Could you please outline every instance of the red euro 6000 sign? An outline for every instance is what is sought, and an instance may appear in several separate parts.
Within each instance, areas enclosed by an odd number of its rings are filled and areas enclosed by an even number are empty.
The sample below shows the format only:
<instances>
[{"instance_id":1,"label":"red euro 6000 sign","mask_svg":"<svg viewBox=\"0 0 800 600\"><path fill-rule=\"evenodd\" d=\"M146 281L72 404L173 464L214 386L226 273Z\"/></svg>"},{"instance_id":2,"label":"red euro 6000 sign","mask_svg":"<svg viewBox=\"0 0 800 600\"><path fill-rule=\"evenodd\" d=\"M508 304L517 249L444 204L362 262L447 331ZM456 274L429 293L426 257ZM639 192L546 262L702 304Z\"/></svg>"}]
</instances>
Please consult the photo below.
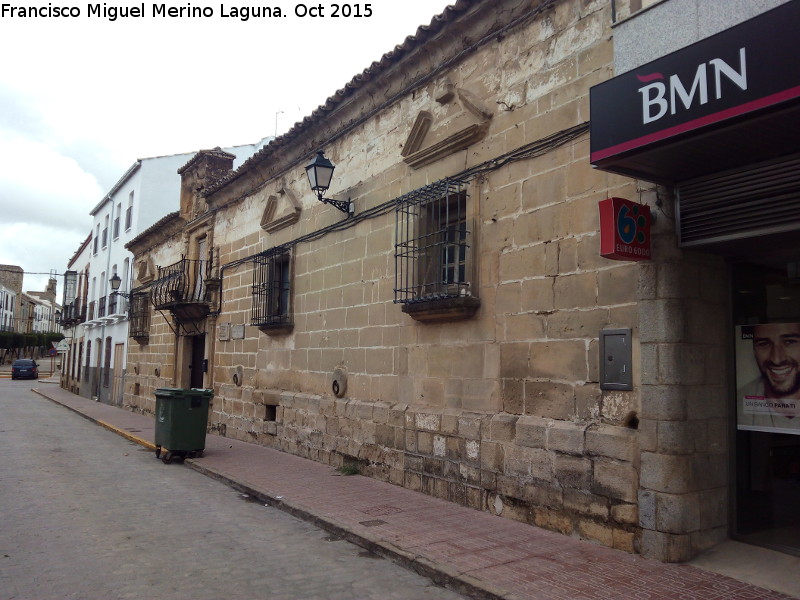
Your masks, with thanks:
<instances>
[{"instance_id":1,"label":"red euro 6000 sign","mask_svg":"<svg viewBox=\"0 0 800 600\"><path fill-rule=\"evenodd\" d=\"M600 216L601 256L617 260L649 260L651 256L651 216L649 207L623 198L612 197L599 202Z\"/></svg>"}]
</instances>

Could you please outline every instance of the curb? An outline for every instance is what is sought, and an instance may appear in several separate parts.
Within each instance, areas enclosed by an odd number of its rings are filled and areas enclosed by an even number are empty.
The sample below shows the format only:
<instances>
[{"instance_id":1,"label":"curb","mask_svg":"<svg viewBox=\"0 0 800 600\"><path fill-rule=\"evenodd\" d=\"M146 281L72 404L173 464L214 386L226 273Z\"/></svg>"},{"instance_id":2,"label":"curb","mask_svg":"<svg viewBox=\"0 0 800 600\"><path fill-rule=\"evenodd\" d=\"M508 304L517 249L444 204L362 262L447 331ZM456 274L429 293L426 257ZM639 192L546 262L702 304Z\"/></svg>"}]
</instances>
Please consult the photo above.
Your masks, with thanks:
<instances>
[{"instance_id":1,"label":"curb","mask_svg":"<svg viewBox=\"0 0 800 600\"><path fill-rule=\"evenodd\" d=\"M511 597L506 592L486 583L435 562L423 556L394 546L384 541L373 540L348 528L348 526L337 522L329 517L321 517L299 505L288 501L279 496L274 496L260 491L238 481L231 476L198 463L196 459L186 459L183 464L198 472L222 483L241 493L246 494L266 505L278 509L358 546L390 560L431 580L436 584L479 600L507 600Z\"/></svg>"},{"instance_id":2,"label":"curb","mask_svg":"<svg viewBox=\"0 0 800 600\"><path fill-rule=\"evenodd\" d=\"M246 494L268 506L276 508L367 550L390 560L431 580L436 584L480 600L507 600L512 597L503 590L446 566L437 563L428 558L403 549L383 541L374 540L355 532L346 525L329 518L320 517L300 505L255 489L238 481L231 476L198 463L196 459L186 459L183 464L199 473L216 480L239 492ZM54 403L67 409L104 428L146 448L155 451L155 444L104 421L97 419L44 394L35 387L31 391Z\"/></svg>"},{"instance_id":3,"label":"curb","mask_svg":"<svg viewBox=\"0 0 800 600\"><path fill-rule=\"evenodd\" d=\"M104 421L97 419L67 405L63 404L52 398L35 388L32 388L31 391L56 404L67 409L76 414L104 428L146 448L155 451L155 444L152 443L129 432Z\"/></svg>"}]
</instances>

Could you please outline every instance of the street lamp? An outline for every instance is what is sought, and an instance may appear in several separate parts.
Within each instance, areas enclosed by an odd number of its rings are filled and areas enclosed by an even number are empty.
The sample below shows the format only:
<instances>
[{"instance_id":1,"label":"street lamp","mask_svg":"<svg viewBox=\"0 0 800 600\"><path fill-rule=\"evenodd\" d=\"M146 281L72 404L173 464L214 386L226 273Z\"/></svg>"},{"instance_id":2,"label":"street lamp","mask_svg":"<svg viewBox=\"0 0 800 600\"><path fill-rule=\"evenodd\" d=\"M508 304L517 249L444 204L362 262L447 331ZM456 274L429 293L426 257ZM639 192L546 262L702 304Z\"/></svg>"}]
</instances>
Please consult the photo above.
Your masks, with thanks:
<instances>
[{"instance_id":1,"label":"street lamp","mask_svg":"<svg viewBox=\"0 0 800 600\"><path fill-rule=\"evenodd\" d=\"M112 293L116 295L120 295L127 299L131 296L124 292L118 291L120 287L122 281L118 274L114 272L114 274L109 280L112 289Z\"/></svg>"},{"instance_id":2,"label":"street lamp","mask_svg":"<svg viewBox=\"0 0 800 600\"><path fill-rule=\"evenodd\" d=\"M335 167L324 155L323 151L319 150L314 160L305 167L311 188L317 195L320 202L331 205L350 216L354 215L354 203L349 199L345 201L324 198L325 192L329 189Z\"/></svg>"}]
</instances>

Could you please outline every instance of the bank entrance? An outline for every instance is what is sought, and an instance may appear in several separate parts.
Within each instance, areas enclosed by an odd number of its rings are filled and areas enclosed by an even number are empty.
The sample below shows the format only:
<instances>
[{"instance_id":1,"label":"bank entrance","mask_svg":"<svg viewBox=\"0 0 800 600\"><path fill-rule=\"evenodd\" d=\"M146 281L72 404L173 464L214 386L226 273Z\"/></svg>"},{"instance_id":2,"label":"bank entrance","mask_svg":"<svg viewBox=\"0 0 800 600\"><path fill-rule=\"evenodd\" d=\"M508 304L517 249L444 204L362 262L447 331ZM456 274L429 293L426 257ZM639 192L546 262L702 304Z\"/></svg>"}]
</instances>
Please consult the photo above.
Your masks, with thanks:
<instances>
[{"instance_id":1,"label":"bank entrance","mask_svg":"<svg viewBox=\"0 0 800 600\"><path fill-rule=\"evenodd\" d=\"M790 250L776 255L766 254L731 263L731 300L733 327L733 372L732 383L735 426L732 536L744 541L800 555L800 452L800 250ZM771 247L767 237L763 241L766 248Z\"/></svg>"}]
</instances>

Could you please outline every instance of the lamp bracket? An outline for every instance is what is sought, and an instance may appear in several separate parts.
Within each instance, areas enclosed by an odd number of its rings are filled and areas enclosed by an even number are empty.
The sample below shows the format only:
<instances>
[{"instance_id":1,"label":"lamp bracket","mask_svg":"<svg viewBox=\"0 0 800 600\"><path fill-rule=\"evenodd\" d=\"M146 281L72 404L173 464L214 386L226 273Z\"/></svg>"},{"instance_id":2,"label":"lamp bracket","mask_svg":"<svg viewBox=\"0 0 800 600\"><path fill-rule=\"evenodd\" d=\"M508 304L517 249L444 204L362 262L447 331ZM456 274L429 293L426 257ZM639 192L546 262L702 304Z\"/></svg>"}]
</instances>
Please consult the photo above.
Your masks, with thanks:
<instances>
[{"instance_id":1,"label":"lamp bracket","mask_svg":"<svg viewBox=\"0 0 800 600\"><path fill-rule=\"evenodd\" d=\"M346 201L324 198L320 193L319 200L324 203L332 205L334 207L350 216L354 215L354 204L350 198Z\"/></svg>"}]
</instances>

